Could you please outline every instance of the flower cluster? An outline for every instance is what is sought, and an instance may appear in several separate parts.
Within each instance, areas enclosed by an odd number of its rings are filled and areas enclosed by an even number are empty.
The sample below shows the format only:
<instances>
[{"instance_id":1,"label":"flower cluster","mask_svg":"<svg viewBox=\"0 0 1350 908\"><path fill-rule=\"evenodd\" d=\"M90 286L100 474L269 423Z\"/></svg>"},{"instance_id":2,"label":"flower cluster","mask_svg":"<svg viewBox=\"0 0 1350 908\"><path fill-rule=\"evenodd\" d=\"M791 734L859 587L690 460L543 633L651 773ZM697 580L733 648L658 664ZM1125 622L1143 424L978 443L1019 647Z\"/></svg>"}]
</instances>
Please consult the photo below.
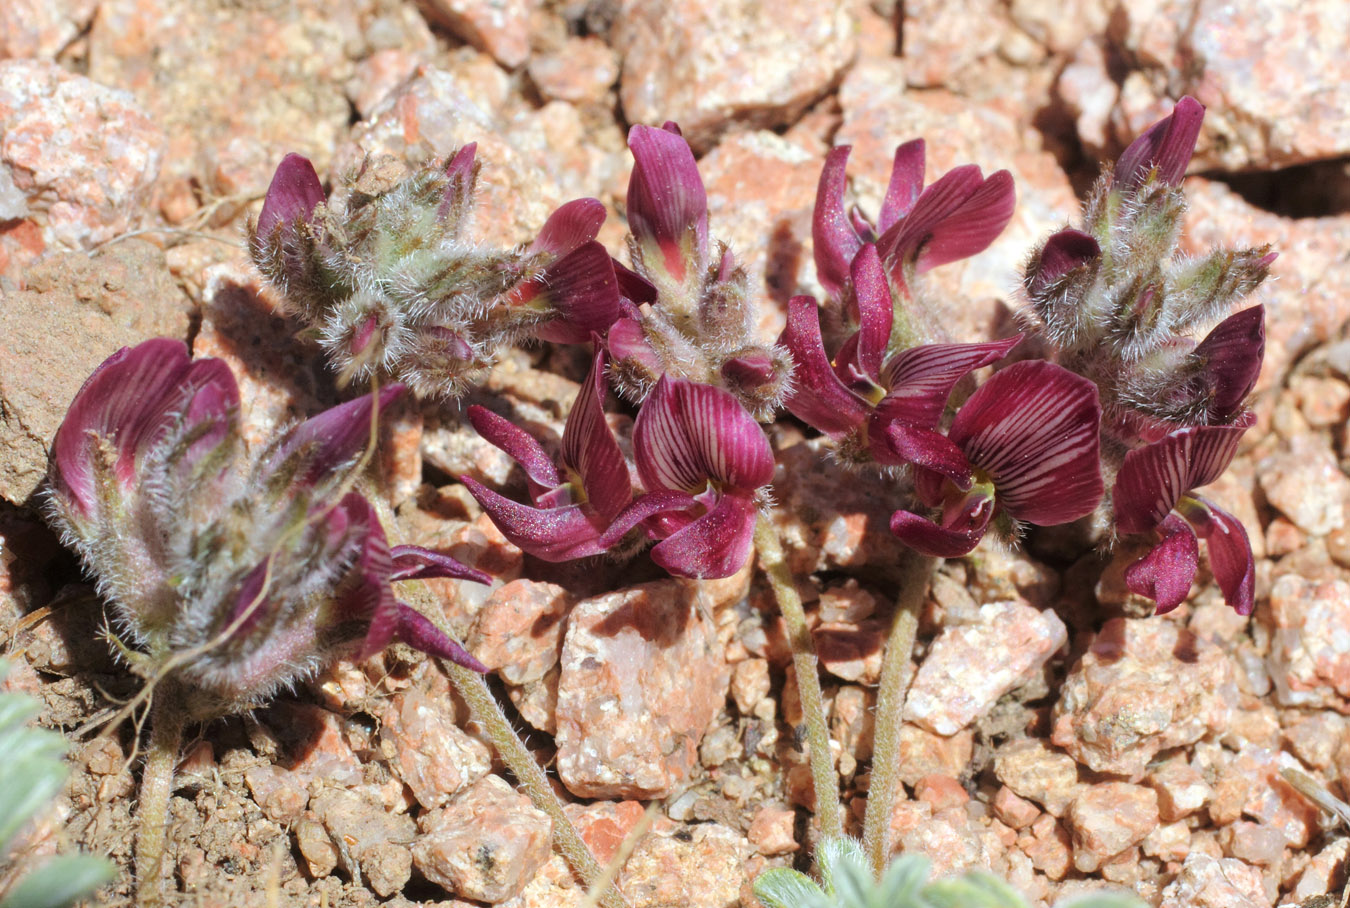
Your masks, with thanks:
<instances>
[{"instance_id":1,"label":"flower cluster","mask_svg":"<svg viewBox=\"0 0 1350 908\"><path fill-rule=\"evenodd\" d=\"M924 143L920 140L899 146L877 227L843 204L846 146L830 152L819 186L813 225L817 271L830 296L824 313L841 335L833 358L826 352L821 308L811 296L792 299L783 340L795 359L797 384L786 405L795 416L834 439L839 457L852 464L913 465L918 500L936 512L936 520L902 509L893 514L891 530L910 547L928 555L953 557L971 552L992 524L1014 536L1020 521L1043 525L1068 522L1092 512L1103 492L1098 460L1099 400L1091 383L1047 362L1018 363L994 375L960 409L945 435L941 430L949 399L971 372L1002 359L1022 338L971 344L916 343L936 333L916 318L921 275L931 268L982 252L1005 227L1013 211L1013 188L1006 170L984 178L974 165L955 168L924 189Z\"/></svg>"},{"instance_id":2,"label":"flower cluster","mask_svg":"<svg viewBox=\"0 0 1350 908\"><path fill-rule=\"evenodd\" d=\"M461 148L448 162L433 161L391 185L378 162L368 162L362 171L345 179L333 199L327 199L310 161L290 153L277 169L253 232L252 255L257 267L279 291L287 306L312 326L344 382L379 375L396 377L420 396L457 397L483 377L501 346L528 335L561 342L582 342L618 317L618 285L610 256L595 238L605 217L604 207L595 199L579 199L559 207L525 250L490 250L467 234L479 165L473 144Z\"/></svg>"},{"instance_id":3,"label":"flower cluster","mask_svg":"<svg viewBox=\"0 0 1350 908\"><path fill-rule=\"evenodd\" d=\"M1173 113L1144 132L1100 179L1086 203L1081 226L1057 231L1031 256L1023 277L1035 326L1063 366L1091 380L1100 391L1103 410L1102 433L1105 468L1116 475L1110 500L1114 529L1120 534L1153 534L1161 542L1125 574L1129 589L1154 599L1162 613L1185 599L1198 564L1197 535L1208 540L1211 567L1226 601L1242 615L1252 612L1254 564L1246 532L1235 518L1191 492L1217 478L1231 460L1252 417L1243 405L1259 374L1264 352L1264 311L1259 305L1226 317L1198 343L1189 336L1195 327L1220 317L1264 279L1275 256L1267 247L1242 250L1219 249L1196 259L1175 253L1185 202L1180 186L1199 134L1205 109L1189 96L1178 102Z\"/></svg>"},{"instance_id":4,"label":"flower cluster","mask_svg":"<svg viewBox=\"0 0 1350 908\"><path fill-rule=\"evenodd\" d=\"M332 408L280 434L253 458L245 453L239 429L239 393L234 377L221 359L191 360L182 342L160 338L117 352L92 374L77 394L52 444L47 507L50 518L96 579L130 645L123 650L144 677L170 672L189 693L189 709L201 718L233 713L260 703L280 688L313 673L354 642L367 657L395 639L481 670L473 658L423 616L394 597L392 582L417 578L450 577L488 582L490 578L439 553L413 546L390 546L374 507L347 481L378 415L405 390L397 385Z\"/></svg>"}]
</instances>

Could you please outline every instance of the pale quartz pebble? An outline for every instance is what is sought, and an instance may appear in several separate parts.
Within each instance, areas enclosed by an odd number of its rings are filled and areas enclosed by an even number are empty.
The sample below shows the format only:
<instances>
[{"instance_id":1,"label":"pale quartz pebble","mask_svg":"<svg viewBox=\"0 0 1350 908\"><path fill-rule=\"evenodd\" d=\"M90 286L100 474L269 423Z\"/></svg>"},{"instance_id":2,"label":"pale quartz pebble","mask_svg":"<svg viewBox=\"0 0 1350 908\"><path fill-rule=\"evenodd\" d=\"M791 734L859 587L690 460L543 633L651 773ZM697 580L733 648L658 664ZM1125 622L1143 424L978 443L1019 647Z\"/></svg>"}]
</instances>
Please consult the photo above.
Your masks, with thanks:
<instances>
[{"instance_id":1,"label":"pale quartz pebble","mask_svg":"<svg viewBox=\"0 0 1350 908\"><path fill-rule=\"evenodd\" d=\"M1107 782L1088 786L1079 792L1065 813L1065 820L1074 840L1074 865L1080 872L1091 872L1141 841L1159 825L1157 793L1150 788L1123 782Z\"/></svg>"},{"instance_id":2,"label":"pale quartz pebble","mask_svg":"<svg viewBox=\"0 0 1350 908\"><path fill-rule=\"evenodd\" d=\"M946 628L932 644L909 691L905 707L905 719L944 735L951 735L984 716L1005 693L1033 679L1050 657L1068 641L1066 627L1054 612L1040 610L1018 601L985 604L978 611L978 623Z\"/></svg>"},{"instance_id":3,"label":"pale quartz pebble","mask_svg":"<svg viewBox=\"0 0 1350 908\"><path fill-rule=\"evenodd\" d=\"M389 702L381 726L381 737L392 744L395 757L393 768L424 808L431 809L442 806L459 792L487 774L491 768L492 758L487 746L455 725L453 705L447 697L434 699L414 688L397 693Z\"/></svg>"},{"instance_id":4,"label":"pale quartz pebble","mask_svg":"<svg viewBox=\"0 0 1350 908\"><path fill-rule=\"evenodd\" d=\"M1286 706L1345 709L1350 698L1350 584L1343 580L1312 581L1293 574L1287 574L1277 579L1271 591L1269 612L1273 630L1267 664L1274 681L1277 701Z\"/></svg>"},{"instance_id":5,"label":"pale quartz pebble","mask_svg":"<svg viewBox=\"0 0 1350 908\"><path fill-rule=\"evenodd\" d=\"M1271 903L1264 890L1261 871L1239 860L1228 858L1217 859L1204 854L1192 853L1186 859L1176 878L1164 888L1160 908L1269 908Z\"/></svg>"}]
</instances>

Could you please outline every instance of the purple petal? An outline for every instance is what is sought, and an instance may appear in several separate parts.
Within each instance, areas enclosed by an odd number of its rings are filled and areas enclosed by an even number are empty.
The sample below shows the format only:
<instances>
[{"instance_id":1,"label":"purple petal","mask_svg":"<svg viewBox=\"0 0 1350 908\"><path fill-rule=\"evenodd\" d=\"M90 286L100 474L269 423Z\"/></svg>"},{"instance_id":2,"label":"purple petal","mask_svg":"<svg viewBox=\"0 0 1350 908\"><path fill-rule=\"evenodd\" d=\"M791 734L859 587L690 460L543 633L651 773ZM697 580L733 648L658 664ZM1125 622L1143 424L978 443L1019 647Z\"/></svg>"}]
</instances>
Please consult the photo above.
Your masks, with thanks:
<instances>
[{"instance_id":1,"label":"purple petal","mask_svg":"<svg viewBox=\"0 0 1350 908\"><path fill-rule=\"evenodd\" d=\"M460 477L463 483L505 537L523 551L548 562L561 562L603 553L607 547L599 543L604 523L593 510L585 506L575 505L544 509L536 508L514 502L483 486L469 477Z\"/></svg>"},{"instance_id":2,"label":"purple petal","mask_svg":"<svg viewBox=\"0 0 1350 908\"><path fill-rule=\"evenodd\" d=\"M1113 183L1115 187L1126 190L1139 187L1156 166L1159 181L1171 186L1180 184L1195 148L1205 111L1204 107L1192 97L1184 96L1175 106L1172 114L1151 126L1128 146L1115 165Z\"/></svg>"},{"instance_id":3,"label":"purple petal","mask_svg":"<svg viewBox=\"0 0 1350 908\"><path fill-rule=\"evenodd\" d=\"M308 220L315 208L326 200L322 185L312 164L307 158L295 153L290 153L285 156L275 172L266 194L256 227L257 234L264 238L280 225L299 220Z\"/></svg>"},{"instance_id":4,"label":"purple petal","mask_svg":"<svg viewBox=\"0 0 1350 908\"><path fill-rule=\"evenodd\" d=\"M1026 275L1026 285L1029 296L1034 300L1044 293L1045 289L1071 272L1099 258L1101 253L1100 246L1091 235L1073 229L1064 229L1049 237Z\"/></svg>"},{"instance_id":5,"label":"purple petal","mask_svg":"<svg viewBox=\"0 0 1350 908\"><path fill-rule=\"evenodd\" d=\"M662 489L640 495L622 512L615 519L601 537L600 544L606 549L612 547L639 524L651 521L653 528L660 528L663 522L659 519L664 515L688 512L698 507L700 502L686 492ZM690 520L678 521L679 528L686 525Z\"/></svg>"},{"instance_id":6,"label":"purple petal","mask_svg":"<svg viewBox=\"0 0 1350 908\"><path fill-rule=\"evenodd\" d=\"M851 263L862 243L847 215L844 203L846 183L846 163L852 147L846 145L833 148L827 154L818 185L812 224L813 247L818 279L828 294L836 297L841 295L849 280Z\"/></svg>"},{"instance_id":7,"label":"purple petal","mask_svg":"<svg viewBox=\"0 0 1350 908\"><path fill-rule=\"evenodd\" d=\"M1172 515L1162 526L1164 537L1149 553L1126 569L1124 576L1127 587L1134 593L1155 600L1157 614L1164 614L1174 609L1187 598L1198 563L1198 548L1195 533L1184 521Z\"/></svg>"},{"instance_id":8,"label":"purple petal","mask_svg":"<svg viewBox=\"0 0 1350 908\"><path fill-rule=\"evenodd\" d=\"M97 506L96 478L95 473L100 437L113 443L117 452L115 474L123 486L133 482L135 450L142 434L162 417L162 407L166 394L177 387L190 368L188 350L181 341L154 338L133 348L122 348L102 363L85 381L74 398L52 443L53 484L87 517Z\"/></svg>"},{"instance_id":9,"label":"purple petal","mask_svg":"<svg viewBox=\"0 0 1350 908\"><path fill-rule=\"evenodd\" d=\"M853 261L850 270L860 328L858 332L855 359L857 368L872 381L877 380L890 340L894 317L894 305L889 284L875 245L869 243L863 247Z\"/></svg>"},{"instance_id":10,"label":"purple petal","mask_svg":"<svg viewBox=\"0 0 1350 908\"><path fill-rule=\"evenodd\" d=\"M612 360L616 363L621 362L634 362L651 374L655 375L664 372L662 362L649 342L640 321L634 318L623 317L618 319L611 325L606 337L606 344Z\"/></svg>"},{"instance_id":11,"label":"purple petal","mask_svg":"<svg viewBox=\"0 0 1350 908\"><path fill-rule=\"evenodd\" d=\"M419 546L411 545L399 545L391 549L392 567L389 581L419 580L443 578L473 581L489 585L493 581L489 574L464 565L449 555Z\"/></svg>"},{"instance_id":12,"label":"purple petal","mask_svg":"<svg viewBox=\"0 0 1350 908\"><path fill-rule=\"evenodd\" d=\"M606 420L602 405L607 389L605 378L605 351L599 348L594 354L593 363L568 416L562 441L561 463L576 473L588 499L600 515L607 521L613 520L632 500L632 485L629 472L617 442Z\"/></svg>"},{"instance_id":13,"label":"purple petal","mask_svg":"<svg viewBox=\"0 0 1350 908\"><path fill-rule=\"evenodd\" d=\"M592 334L604 335L620 315L619 291L611 257L600 243L589 240L546 267L541 275L521 295L532 294L534 305L552 308L558 316L536 329L535 334L542 339L559 343L582 343L590 340Z\"/></svg>"},{"instance_id":14,"label":"purple petal","mask_svg":"<svg viewBox=\"0 0 1350 908\"><path fill-rule=\"evenodd\" d=\"M778 369L773 357L766 350L752 350L741 355L730 358L723 363L720 372L729 387L747 389L758 389L778 378Z\"/></svg>"},{"instance_id":15,"label":"purple petal","mask_svg":"<svg viewBox=\"0 0 1350 908\"><path fill-rule=\"evenodd\" d=\"M345 466L365 448L370 438L375 395L368 394L327 410L305 421L287 432L269 459L269 470L287 469L293 471L293 482L306 486L316 486ZM392 384L379 390L379 412L383 413L407 388L401 384Z\"/></svg>"},{"instance_id":16,"label":"purple petal","mask_svg":"<svg viewBox=\"0 0 1350 908\"><path fill-rule=\"evenodd\" d=\"M620 294L622 298L634 304L655 303L658 295L656 287L648 280L616 260L611 259L611 263L615 271L618 282Z\"/></svg>"},{"instance_id":17,"label":"purple petal","mask_svg":"<svg viewBox=\"0 0 1350 908\"><path fill-rule=\"evenodd\" d=\"M895 153L889 186L878 219L878 230L883 233L910 213L921 193L925 171L925 142L921 137L898 146Z\"/></svg>"},{"instance_id":18,"label":"purple petal","mask_svg":"<svg viewBox=\"0 0 1350 908\"><path fill-rule=\"evenodd\" d=\"M1007 355L1021 340L1021 334L1006 339L976 344L941 344L923 345L906 350L889 360L882 371L881 384L889 390L877 409L877 418L884 423L897 420L919 427L935 428L957 383L973 370L992 364Z\"/></svg>"},{"instance_id":19,"label":"purple petal","mask_svg":"<svg viewBox=\"0 0 1350 908\"><path fill-rule=\"evenodd\" d=\"M980 188L984 181L979 167L972 164L953 168L922 192L908 216L892 225L876 242L883 259L894 273L904 261L916 255L926 239L937 226L954 213Z\"/></svg>"},{"instance_id":20,"label":"purple petal","mask_svg":"<svg viewBox=\"0 0 1350 908\"><path fill-rule=\"evenodd\" d=\"M687 142L677 133L636 124L630 129L628 143L635 160L627 197L627 216L631 232L640 246L649 251L644 260L648 266L660 267L679 282L702 268L707 259L707 205L706 192L692 152Z\"/></svg>"},{"instance_id":21,"label":"purple petal","mask_svg":"<svg viewBox=\"0 0 1350 908\"><path fill-rule=\"evenodd\" d=\"M1192 351L1192 356L1204 364L1202 375L1211 392L1211 410L1220 418L1225 418L1237 411L1254 386L1260 373L1265 347L1264 306L1258 305L1234 314L1215 327Z\"/></svg>"},{"instance_id":22,"label":"purple petal","mask_svg":"<svg viewBox=\"0 0 1350 908\"><path fill-rule=\"evenodd\" d=\"M992 476L1000 505L1014 517L1039 525L1066 523L1093 512L1104 493L1099 463L1099 432L1101 411L1095 384L1059 366L1042 361L1018 362L999 372L981 386L957 414L948 436L964 450L971 464Z\"/></svg>"},{"instance_id":23,"label":"purple petal","mask_svg":"<svg viewBox=\"0 0 1350 908\"><path fill-rule=\"evenodd\" d=\"M1143 533L1160 524L1188 491L1215 481L1231 461L1248 425L1190 427L1173 432L1159 441L1127 452L1117 477L1112 494L1117 529L1123 533Z\"/></svg>"},{"instance_id":24,"label":"purple petal","mask_svg":"<svg viewBox=\"0 0 1350 908\"><path fill-rule=\"evenodd\" d=\"M489 669L423 615L404 603L398 603L396 638L417 650L449 661L478 673L486 674Z\"/></svg>"},{"instance_id":25,"label":"purple petal","mask_svg":"<svg viewBox=\"0 0 1350 908\"><path fill-rule=\"evenodd\" d=\"M1206 538L1211 569L1227 604L1240 615L1250 615L1254 607L1254 560L1249 538L1242 523L1232 515L1202 498L1194 497L1195 501L1207 511L1209 521L1193 521L1199 534Z\"/></svg>"},{"instance_id":26,"label":"purple petal","mask_svg":"<svg viewBox=\"0 0 1350 908\"><path fill-rule=\"evenodd\" d=\"M1016 199L1012 177L1008 171L1002 170L993 174L957 209L933 227L925 239L921 240L915 269L921 274L935 267L975 255L987 248L1007 226L1014 212Z\"/></svg>"},{"instance_id":27,"label":"purple petal","mask_svg":"<svg viewBox=\"0 0 1350 908\"><path fill-rule=\"evenodd\" d=\"M560 257L595 239L606 216L604 205L598 199L582 198L565 203L552 213L529 248L530 252L549 252Z\"/></svg>"},{"instance_id":28,"label":"purple petal","mask_svg":"<svg viewBox=\"0 0 1350 908\"><path fill-rule=\"evenodd\" d=\"M635 459L642 483L649 491L662 488L701 494L710 480L749 492L771 481L774 468L773 452L760 426L733 396L719 388L663 376L642 406L635 423L633 440Z\"/></svg>"},{"instance_id":29,"label":"purple petal","mask_svg":"<svg viewBox=\"0 0 1350 908\"><path fill-rule=\"evenodd\" d=\"M973 551L986 531L993 512L989 500L977 503L949 525L942 526L908 511L900 510L893 513L890 523L891 532L903 543L921 554L933 557L950 558L961 557Z\"/></svg>"},{"instance_id":30,"label":"purple petal","mask_svg":"<svg viewBox=\"0 0 1350 908\"><path fill-rule=\"evenodd\" d=\"M469 143L459 149L447 164L445 170L447 185L440 205L437 211L437 219L443 222L448 219L459 220L467 210L476 176L476 143Z\"/></svg>"},{"instance_id":31,"label":"purple petal","mask_svg":"<svg viewBox=\"0 0 1350 908\"><path fill-rule=\"evenodd\" d=\"M342 515L346 519L329 528L330 536L362 534L361 550L352 572L356 578L355 584L345 590L335 606L335 612L345 620L369 620L369 626L361 652L361 658L366 658L383 649L392 640L397 624L397 604L389 581L394 565L386 536L378 518L369 502L357 492L349 492L330 514L330 518Z\"/></svg>"},{"instance_id":32,"label":"purple petal","mask_svg":"<svg viewBox=\"0 0 1350 908\"><path fill-rule=\"evenodd\" d=\"M535 438L506 419L478 405L468 407L469 420L481 437L504 452L519 464L526 475L532 499L560 485L562 480L554 463Z\"/></svg>"},{"instance_id":33,"label":"purple petal","mask_svg":"<svg viewBox=\"0 0 1350 908\"><path fill-rule=\"evenodd\" d=\"M736 573L746 564L753 546L753 537L758 511L752 497L748 494L730 493L722 496L711 510L653 547L651 554L653 561L673 575L707 579L724 578Z\"/></svg>"},{"instance_id":34,"label":"purple petal","mask_svg":"<svg viewBox=\"0 0 1350 908\"><path fill-rule=\"evenodd\" d=\"M963 452L946 437L933 430L896 421L886 425L874 421L872 434L874 441L872 448L874 459L887 464L904 463L913 464L946 477L962 489L969 489L972 483L971 467ZM879 451L878 446L885 446Z\"/></svg>"},{"instance_id":35,"label":"purple petal","mask_svg":"<svg viewBox=\"0 0 1350 908\"><path fill-rule=\"evenodd\" d=\"M793 390L784 403L793 415L824 433L834 436L843 435L860 425L871 409L843 384L833 368L825 351L821 336L818 305L811 296L796 296L789 301L786 327L779 342L787 348L795 363Z\"/></svg>"}]
</instances>

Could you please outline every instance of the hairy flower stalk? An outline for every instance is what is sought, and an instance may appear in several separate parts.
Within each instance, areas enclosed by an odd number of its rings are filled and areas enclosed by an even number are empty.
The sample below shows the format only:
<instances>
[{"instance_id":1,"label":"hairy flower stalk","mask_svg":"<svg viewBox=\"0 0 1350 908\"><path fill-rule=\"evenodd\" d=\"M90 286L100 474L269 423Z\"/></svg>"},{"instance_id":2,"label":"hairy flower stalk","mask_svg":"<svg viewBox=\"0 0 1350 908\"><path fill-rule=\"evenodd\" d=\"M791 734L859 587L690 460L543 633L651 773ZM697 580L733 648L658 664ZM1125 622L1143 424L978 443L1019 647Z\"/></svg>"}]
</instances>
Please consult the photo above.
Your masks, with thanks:
<instances>
[{"instance_id":1,"label":"hairy flower stalk","mask_svg":"<svg viewBox=\"0 0 1350 908\"><path fill-rule=\"evenodd\" d=\"M253 260L290 309L311 325L343 382L389 376L407 384L419 397L458 397L485 376L501 346L529 336L569 342L587 341L594 330L602 332L618 317L619 295L613 262L595 238L606 214L595 199L578 199L559 208L543 227L535 241L523 250L493 250L474 239L469 228L479 164L472 143L446 161L432 161L399 180L387 178L378 162L367 161L360 172L343 179L334 197L327 200L311 163L299 155L289 154L278 167L252 235Z\"/></svg>"},{"instance_id":2,"label":"hairy flower stalk","mask_svg":"<svg viewBox=\"0 0 1350 908\"><path fill-rule=\"evenodd\" d=\"M1176 249L1185 202L1180 186L1200 131L1205 108L1185 96L1170 115L1143 132L1100 179L1086 202L1080 226L1055 232L1029 259L1022 279L1030 304L1029 316L1061 365L1090 379L1099 389L1102 408L1102 449L1106 474L1115 477L1113 493L1099 516L1119 534L1149 534L1157 546L1125 574L1130 590L1155 600L1159 613L1175 607L1186 597L1197 564L1196 534L1209 541L1210 560L1226 601L1242 615L1251 612L1251 552L1246 533L1235 519L1189 491L1213 480L1225 469L1251 419L1243 403L1257 381L1264 352L1264 309L1256 306L1222 317L1265 279L1276 256L1266 247L1242 250L1218 249L1196 259L1178 256ZM1191 335L1198 327L1222 318L1198 343Z\"/></svg>"},{"instance_id":3,"label":"hairy flower stalk","mask_svg":"<svg viewBox=\"0 0 1350 908\"><path fill-rule=\"evenodd\" d=\"M151 752L146 766L138 864L143 902L157 905L163 897L160 870L172 773L183 724L249 710L350 651L367 658L397 639L479 671L486 670L458 644L393 595L393 581L450 576L487 583L488 577L436 552L410 546L390 546L372 505L350 487L376 432L378 413L403 391L398 385L336 407L285 431L255 456L247 456L239 431L239 388L221 360L191 360L182 342L159 338L114 354L82 385L52 443L47 516L81 558L113 608L121 652L154 695Z\"/></svg>"}]
</instances>

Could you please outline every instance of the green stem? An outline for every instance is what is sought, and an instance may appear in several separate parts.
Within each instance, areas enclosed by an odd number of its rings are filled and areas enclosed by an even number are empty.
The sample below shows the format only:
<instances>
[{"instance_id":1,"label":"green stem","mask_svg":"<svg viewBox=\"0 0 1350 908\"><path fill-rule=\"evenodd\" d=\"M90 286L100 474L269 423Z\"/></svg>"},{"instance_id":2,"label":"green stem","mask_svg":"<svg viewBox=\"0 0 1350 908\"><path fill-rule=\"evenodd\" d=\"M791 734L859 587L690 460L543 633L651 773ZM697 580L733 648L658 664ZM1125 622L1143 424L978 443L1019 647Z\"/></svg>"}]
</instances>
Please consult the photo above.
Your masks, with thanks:
<instances>
[{"instance_id":1,"label":"green stem","mask_svg":"<svg viewBox=\"0 0 1350 908\"><path fill-rule=\"evenodd\" d=\"M787 566L777 531L762 513L756 526L754 539L761 567L772 589L786 626L808 739L810 767L815 798L815 808L822 838L843 837L838 778L834 770L829 743L829 734L813 641L801 600Z\"/></svg>"},{"instance_id":2,"label":"green stem","mask_svg":"<svg viewBox=\"0 0 1350 908\"><path fill-rule=\"evenodd\" d=\"M899 744L906 693L911 680L909 666L920 612L937 559L912 555L903 564L899 593L884 653L875 717L873 755L864 824L863 847L878 879L885 872L893 845L891 834L891 819L900 790Z\"/></svg>"},{"instance_id":3,"label":"green stem","mask_svg":"<svg viewBox=\"0 0 1350 908\"><path fill-rule=\"evenodd\" d=\"M502 759L536 807L548 815L553 821L553 841L573 871L592 890L604 882L604 872L563 810L563 805L554 792L544 771L517 735L487 685L483 675L442 659L441 666L454 687L469 707L473 720L486 731ZM598 901L605 908L628 908L627 903L616 886L609 883Z\"/></svg>"},{"instance_id":4,"label":"green stem","mask_svg":"<svg viewBox=\"0 0 1350 908\"><path fill-rule=\"evenodd\" d=\"M153 697L151 712L151 738L141 781L138 815L139 831L137 836L135 865L138 878L137 905L153 908L165 904L163 861L167 848L169 809L175 771L187 718L179 693L172 681L163 681Z\"/></svg>"}]
</instances>

